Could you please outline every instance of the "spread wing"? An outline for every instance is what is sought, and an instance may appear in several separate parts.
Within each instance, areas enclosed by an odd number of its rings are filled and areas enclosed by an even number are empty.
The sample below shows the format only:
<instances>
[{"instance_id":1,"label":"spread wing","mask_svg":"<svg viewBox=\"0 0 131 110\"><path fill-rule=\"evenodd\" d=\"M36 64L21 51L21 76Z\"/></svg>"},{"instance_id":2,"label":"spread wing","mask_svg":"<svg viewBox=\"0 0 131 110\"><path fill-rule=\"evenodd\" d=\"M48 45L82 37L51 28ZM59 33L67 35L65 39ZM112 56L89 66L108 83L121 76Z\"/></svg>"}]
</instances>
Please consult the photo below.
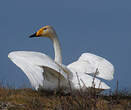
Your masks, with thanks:
<instances>
[{"instance_id":1,"label":"spread wing","mask_svg":"<svg viewBox=\"0 0 131 110\"><path fill-rule=\"evenodd\" d=\"M38 89L41 85L41 87L45 85L44 84L43 82L45 79L49 81L50 82L52 78L52 81L54 81L53 77L54 79L55 77L55 79L59 77L60 78L64 80L68 79L67 78L67 73L65 71L60 64L58 64L51 59L51 58L44 54L38 52L24 51L17 51L9 53L8 57L24 72L30 81L32 86L36 89Z\"/></svg>"},{"instance_id":2,"label":"spread wing","mask_svg":"<svg viewBox=\"0 0 131 110\"><path fill-rule=\"evenodd\" d=\"M96 72L96 70L98 70L98 74L97 72L96 76L107 80L111 80L113 79L114 69L113 65L108 61L105 59L99 56L93 55L95 54L87 53L83 53L78 60L68 65L67 67L72 70L78 73L83 73L92 74Z\"/></svg>"}]
</instances>

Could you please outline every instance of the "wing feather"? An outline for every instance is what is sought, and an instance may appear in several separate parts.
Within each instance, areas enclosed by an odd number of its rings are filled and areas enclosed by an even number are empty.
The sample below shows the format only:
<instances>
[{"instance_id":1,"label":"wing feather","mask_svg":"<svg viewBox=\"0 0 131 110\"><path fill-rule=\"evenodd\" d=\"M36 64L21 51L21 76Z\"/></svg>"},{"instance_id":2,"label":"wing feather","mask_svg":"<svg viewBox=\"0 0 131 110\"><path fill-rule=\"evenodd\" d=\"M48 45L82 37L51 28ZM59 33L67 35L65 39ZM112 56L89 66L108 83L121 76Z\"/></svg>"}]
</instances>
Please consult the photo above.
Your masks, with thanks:
<instances>
[{"instance_id":1,"label":"wing feather","mask_svg":"<svg viewBox=\"0 0 131 110\"><path fill-rule=\"evenodd\" d=\"M44 74L48 76L48 80L47 78L48 81L49 77L58 77L58 74L62 78L66 80L67 78L67 72L66 74L62 68L61 70L62 66L60 69L60 65L59 65L51 59L51 58L44 54L38 52L24 51L16 51L9 53L8 57L20 68L22 69L25 74L26 74L30 81L32 86L36 89L37 89L41 86L43 86L44 81L45 77L44 79Z\"/></svg>"},{"instance_id":2,"label":"wing feather","mask_svg":"<svg viewBox=\"0 0 131 110\"><path fill-rule=\"evenodd\" d=\"M76 71L79 73L95 73L96 69L98 69L98 74L96 76L107 80L111 80L113 79L114 69L113 65L108 61L106 59L99 56L93 55L95 54L87 53L83 53L77 61L73 62L73 63L68 65L68 68L71 69L75 70Z\"/></svg>"}]
</instances>

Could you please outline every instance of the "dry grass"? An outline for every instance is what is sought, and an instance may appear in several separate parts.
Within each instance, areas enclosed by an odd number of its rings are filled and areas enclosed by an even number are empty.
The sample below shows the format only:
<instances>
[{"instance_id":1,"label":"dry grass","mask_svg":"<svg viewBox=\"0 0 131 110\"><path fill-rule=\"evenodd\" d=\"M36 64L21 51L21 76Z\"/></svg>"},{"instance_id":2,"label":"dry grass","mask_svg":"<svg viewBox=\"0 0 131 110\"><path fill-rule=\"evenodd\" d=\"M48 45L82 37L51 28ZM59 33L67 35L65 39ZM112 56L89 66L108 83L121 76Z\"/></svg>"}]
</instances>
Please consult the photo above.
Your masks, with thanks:
<instances>
[{"instance_id":1,"label":"dry grass","mask_svg":"<svg viewBox=\"0 0 131 110\"><path fill-rule=\"evenodd\" d=\"M92 92L92 91L87 93L87 92L74 91L70 94L66 95L63 95L59 93L53 93L46 91L36 91L28 88L24 89L16 89L18 90L6 88L0 87L0 110L41 110L131 110L131 94L130 94L126 92L111 93L110 95L102 95Z\"/></svg>"},{"instance_id":2,"label":"dry grass","mask_svg":"<svg viewBox=\"0 0 131 110\"><path fill-rule=\"evenodd\" d=\"M83 92L82 89L75 91L72 90L70 83L70 81L69 80L70 90L70 94L63 94L62 90L57 91L59 92L51 92L42 90L36 91L29 88L19 89L15 89L8 87L4 87L0 86L0 110L131 110L131 92L126 91L128 90L120 91L118 89L118 80L116 84L116 88L115 92L112 93L111 91L107 94L99 94L100 89L95 89L95 86L94 81L98 71L97 69L92 82L92 88L87 88L87 91ZM78 76L76 72L76 74L79 82L80 81L81 81ZM81 88L80 82L79 85Z\"/></svg>"}]
</instances>

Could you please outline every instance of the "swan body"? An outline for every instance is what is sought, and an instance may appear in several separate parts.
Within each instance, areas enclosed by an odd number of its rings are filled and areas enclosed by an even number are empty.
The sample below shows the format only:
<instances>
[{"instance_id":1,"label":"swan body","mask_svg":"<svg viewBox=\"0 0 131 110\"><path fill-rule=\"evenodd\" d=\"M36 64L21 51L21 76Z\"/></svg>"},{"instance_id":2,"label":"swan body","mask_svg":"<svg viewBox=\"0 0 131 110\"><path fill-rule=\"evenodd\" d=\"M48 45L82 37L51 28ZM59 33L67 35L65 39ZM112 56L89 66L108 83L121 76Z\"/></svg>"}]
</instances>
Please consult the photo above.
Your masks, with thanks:
<instances>
[{"instance_id":1,"label":"swan body","mask_svg":"<svg viewBox=\"0 0 131 110\"><path fill-rule=\"evenodd\" d=\"M94 74L97 69L98 69L96 76L107 80L111 80L113 79L114 69L113 65L110 62L103 58L90 53L83 53L78 60L67 66L66 66L62 64L62 60L61 49L59 41L55 31L52 26L45 26L40 29L34 34L29 37L46 37L50 38L53 43L54 47L55 55L55 60L53 60L48 56L44 54L39 52L23 51L16 51L9 53L8 57L25 73L29 80L32 86L33 87L37 90L40 88L47 90L55 90L59 88L59 87L63 87L67 89L68 89L70 85L72 89L84 89L90 87L92 87L92 83L94 80L95 88L104 89L109 89L110 87L102 81L100 79L96 78L95 79L89 74Z\"/></svg>"}]
</instances>

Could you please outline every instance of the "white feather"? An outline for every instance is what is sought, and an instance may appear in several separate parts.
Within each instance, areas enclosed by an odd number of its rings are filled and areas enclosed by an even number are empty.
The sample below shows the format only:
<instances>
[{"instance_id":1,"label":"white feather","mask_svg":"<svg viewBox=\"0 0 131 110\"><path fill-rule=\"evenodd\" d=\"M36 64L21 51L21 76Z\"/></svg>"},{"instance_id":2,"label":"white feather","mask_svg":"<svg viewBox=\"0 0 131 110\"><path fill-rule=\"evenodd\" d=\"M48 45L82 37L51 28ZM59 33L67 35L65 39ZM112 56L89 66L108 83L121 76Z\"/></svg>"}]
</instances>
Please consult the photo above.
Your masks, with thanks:
<instances>
[{"instance_id":1,"label":"white feather","mask_svg":"<svg viewBox=\"0 0 131 110\"><path fill-rule=\"evenodd\" d=\"M95 76L108 80L109 80L113 79L114 69L113 65L108 61L105 59L99 56L89 53L83 53L78 60L68 65L68 68L73 70L77 72L78 73L92 73L92 74L96 72L96 69L98 69L99 73Z\"/></svg>"},{"instance_id":2,"label":"white feather","mask_svg":"<svg viewBox=\"0 0 131 110\"><path fill-rule=\"evenodd\" d=\"M49 57L46 55L38 52L24 51L17 51L9 53L8 57L19 67L20 67L27 76L28 77L30 81L32 86L36 89L38 89L40 87L51 89L57 88L56 87L58 84L58 79L56 78L50 79L53 80L53 83L50 82L46 80L43 79L45 79L43 73L44 75L44 67L49 67L47 68L51 70L50 71L54 70L53 72L54 76L58 76L59 73L63 79L64 80L67 80L67 73L65 73L63 69L55 62ZM50 74L49 71L48 74ZM63 81L64 84L65 81Z\"/></svg>"},{"instance_id":3,"label":"white feather","mask_svg":"<svg viewBox=\"0 0 131 110\"><path fill-rule=\"evenodd\" d=\"M86 63L82 62L79 64L77 63L72 64L74 65L72 66L76 68L75 69L70 66L69 65L67 69L67 67L61 64L58 64L49 57L46 55L38 52L22 51L14 51L16 52L12 52L7 56L19 67L20 67L27 76L30 81L32 86L37 90L40 87L45 88L43 89L53 90L57 88L58 86L58 81L57 77L53 77L56 76L58 76L59 72L64 79L62 79L61 84L62 86L67 87L70 85L67 82L68 79L67 74L69 74L69 79L71 83L72 88L75 89L80 89L80 86L81 84L82 88L83 86L90 87L92 86L93 77L83 73L85 73L85 72L80 70L84 70L85 69L80 67L86 67L88 65L83 65ZM94 84L95 82L95 88L99 88L100 87L101 89L109 89L110 87L103 82L102 82L99 79L95 78ZM45 72L43 67L48 67L49 70L47 74L54 74L54 76L49 76L50 80L44 80L46 79L43 74ZM79 78L80 80L80 85L79 84L79 80L78 79ZM78 77L77 79L77 77L76 73L78 74ZM100 82L101 82L101 84L99 87ZM51 71L53 72L51 73L49 72ZM81 66L79 65L81 64ZM55 70L53 71L51 70ZM84 85L83 83L84 81Z\"/></svg>"}]
</instances>

